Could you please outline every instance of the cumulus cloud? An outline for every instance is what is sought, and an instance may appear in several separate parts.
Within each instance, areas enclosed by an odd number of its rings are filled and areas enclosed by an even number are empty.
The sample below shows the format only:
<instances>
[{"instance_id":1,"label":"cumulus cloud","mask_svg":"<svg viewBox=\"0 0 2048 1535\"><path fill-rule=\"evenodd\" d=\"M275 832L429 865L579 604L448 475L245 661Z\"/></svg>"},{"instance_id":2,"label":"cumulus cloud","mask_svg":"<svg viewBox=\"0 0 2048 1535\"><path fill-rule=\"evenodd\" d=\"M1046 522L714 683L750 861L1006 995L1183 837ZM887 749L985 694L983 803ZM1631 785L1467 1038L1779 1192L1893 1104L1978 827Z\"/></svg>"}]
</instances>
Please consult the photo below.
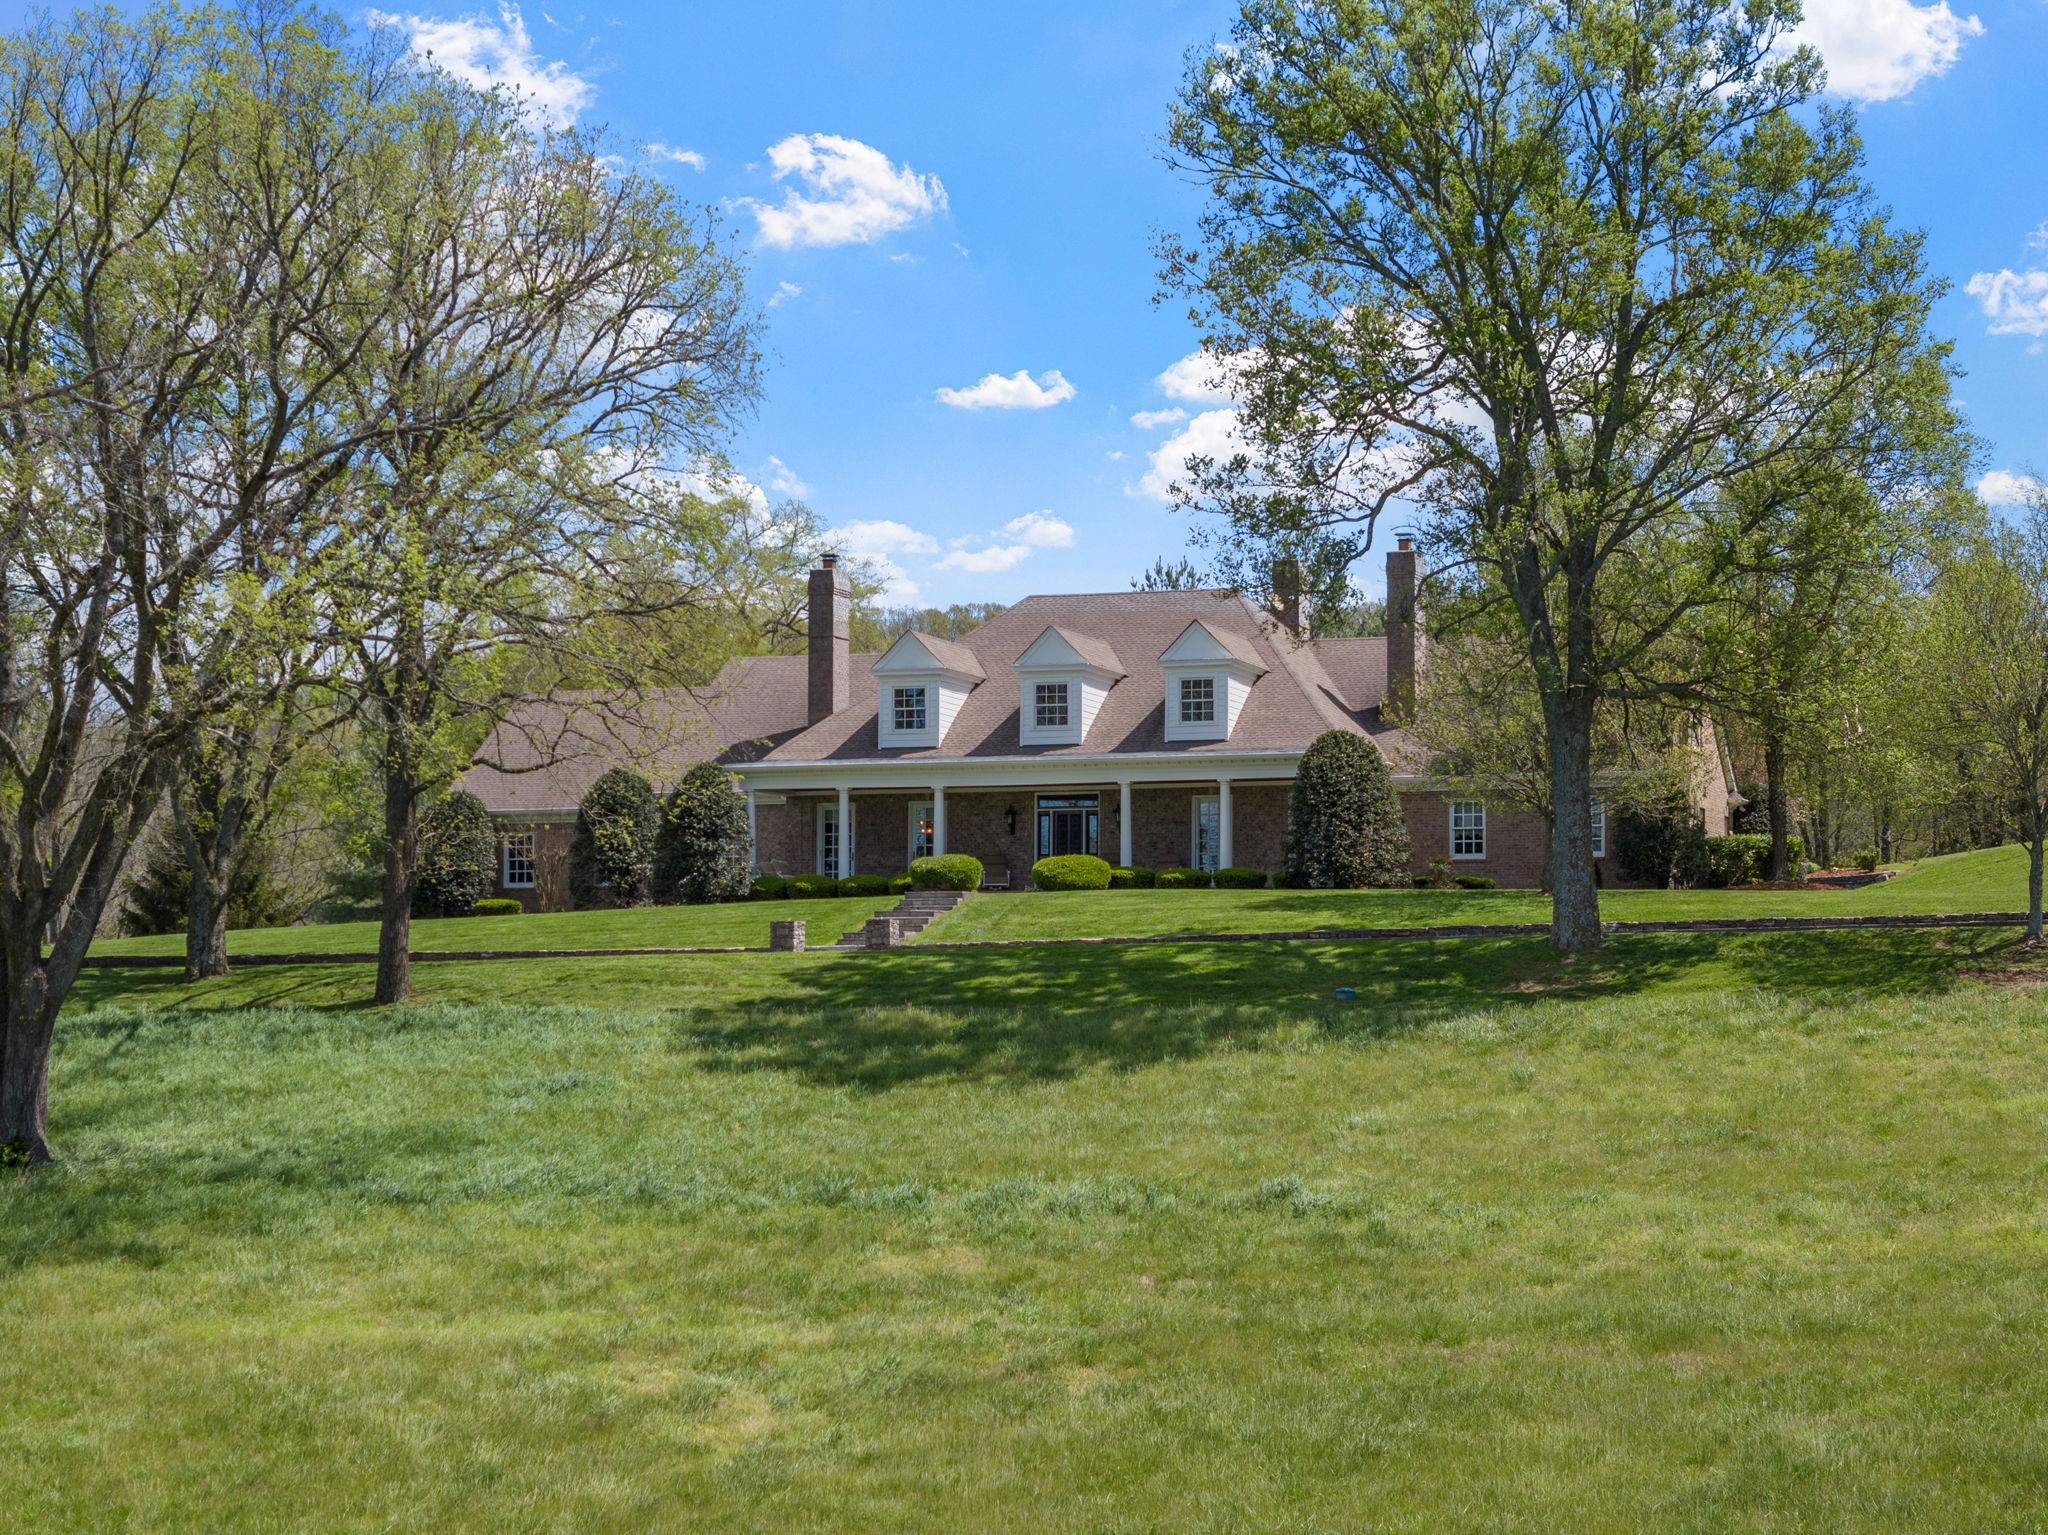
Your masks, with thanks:
<instances>
[{"instance_id":1,"label":"cumulus cloud","mask_svg":"<svg viewBox=\"0 0 2048 1535\"><path fill-rule=\"evenodd\" d=\"M1159 427L1177 423L1186 419L1188 412L1184 409L1176 407L1166 409L1142 411L1134 414L1129 418L1132 426L1140 430L1153 430Z\"/></svg>"},{"instance_id":2,"label":"cumulus cloud","mask_svg":"<svg viewBox=\"0 0 2048 1535\"><path fill-rule=\"evenodd\" d=\"M683 165L701 172L707 167L706 157L698 151L671 146L657 142L644 145L644 153L649 157Z\"/></svg>"},{"instance_id":3,"label":"cumulus cloud","mask_svg":"<svg viewBox=\"0 0 2048 1535\"><path fill-rule=\"evenodd\" d=\"M2048 267L2035 267L2021 272L2009 269L1977 273L1967 282L1965 291L1978 300L1992 334L2048 335ZM2048 222L2044 222L2029 239L2029 248L2048 252Z\"/></svg>"},{"instance_id":4,"label":"cumulus cloud","mask_svg":"<svg viewBox=\"0 0 2048 1535\"><path fill-rule=\"evenodd\" d=\"M1977 483L1975 489L1982 500L1993 506L2014 506L2027 504L2048 491L2048 486L2035 477L2004 470L1993 470L1984 475Z\"/></svg>"},{"instance_id":5,"label":"cumulus cloud","mask_svg":"<svg viewBox=\"0 0 2048 1535\"><path fill-rule=\"evenodd\" d=\"M851 138L824 134L797 134L783 139L767 151L775 180L799 183L786 188L781 204L772 205L753 199L740 200L758 221L760 244L774 247L817 246L868 243L949 206L940 180L892 163L881 151Z\"/></svg>"},{"instance_id":6,"label":"cumulus cloud","mask_svg":"<svg viewBox=\"0 0 2048 1535\"><path fill-rule=\"evenodd\" d=\"M955 548L937 563L940 569L954 569L977 574L995 573L1010 570L1028 558L1032 551L1028 544L990 546L979 549Z\"/></svg>"},{"instance_id":7,"label":"cumulus cloud","mask_svg":"<svg viewBox=\"0 0 2048 1535\"><path fill-rule=\"evenodd\" d=\"M803 286L786 281L778 282L776 290L767 301L767 307L776 307L801 295Z\"/></svg>"},{"instance_id":8,"label":"cumulus cloud","mask_svg":"<svg viewBox=\"0 0 2048 1535\"><path fill-rule=\"evenodd\" d=\"M1171 502L1174 482L1185 479L1187 461L1198 457L1223 461L1250 448L1239 432L1238 411L1229 408L1208 410L1196 414L1183 428L1161 443L1149 456L1149 467L1138 483L1137 490L1157 500Z\"/></svg>"},{"instance_id":9,"label":"cumulus cloud","mask_svg":"<svg viewBox=\"0 0 2048 1535\"><path fill-rule=\"evenodd\" d=\"M1075 387L1056 369L1032 378L1028 370L1021 370L1008 376L991 373L980 379L975 385L961 389L941 387L935 397L942 403L959 409L1041 409L1057 405L1076 396Z\"/></svg>"},{"instance_id":10,"label":"cumulus cloud","mask_svg":"<svg viewBox=\"0 0 2048 1535\"><path fill-rule=\"evenodd\" d=\"M1864 101L1886 101L1907 95L1920 81L1943 74L1956 62L1965 43L1985 32L1976 15L1956 15L1945 0L1918 6L1910 0L1806 0L1803 18L1793 37L1814 47L1826 62L1830 89L1841 95Z\"/></svg>"},{"instance_id":11,"label":"cumulus cloud","mask_svg":"<svg viewBox=\"0 0 2048 1535\"><path fill-rule=\"evenodd\" d=\"M1030 546L1040 548L1072 548L1075 543L1075 532L1070 524L1046 511L1026 513L1005 523L1004 532Z\"/></svg>"},{"instance_id":12,"label":"cumulus cloud","mask_svg":"<svg viewBox=\"0 0 2048 1535\"><path fill-rule=\"evenodd\" d=\"M534 47L519 6L508 1L499 6L495 20L485 13L443 18L412 13L368 12L372 24L396 27L407 35L413 53L432 62L460 80L485 89L501 88L529 104L549 125L567 127L594 97L594 86L561 61L542 61Z\"/></svg>"},{"instance_id":13,"label":"cumulus cloud","mask_svg":"<svg viewBox=\"0 0 2048 1535\"><path fill-rule=\"evenodd\" d=\"M937 539L898 521L882 519L853 521L834 531L831 535L843 553L860 557L901 554L908 555L932 555L939 551Z\"/></svg>"},{"instance_id":14,"label":"cumulus cloud","mask_svg":"<svg viewBox=\"0 0 2048 1535\"><path fill-rule=\"evenodd\" d=\"M768 488L777 495L802 499L811 493L811 487L800 479L794 471L777 456L771 455L768 460L769 471Z\"/></svg>"},{"instance_id":15,"label":"cumulus cloud","mask_svg":"<svg viewBox=\"0 0 2048 1535\"><path fill-rule=\"evenodd\" d=\"M1156 377L1155 384L1168 398L1195 403L1219 404L1232 402L1236 398L1234 376L1239 365L1237 360L1198 349L1176 361Z\"/></svg>"}]
</instances>

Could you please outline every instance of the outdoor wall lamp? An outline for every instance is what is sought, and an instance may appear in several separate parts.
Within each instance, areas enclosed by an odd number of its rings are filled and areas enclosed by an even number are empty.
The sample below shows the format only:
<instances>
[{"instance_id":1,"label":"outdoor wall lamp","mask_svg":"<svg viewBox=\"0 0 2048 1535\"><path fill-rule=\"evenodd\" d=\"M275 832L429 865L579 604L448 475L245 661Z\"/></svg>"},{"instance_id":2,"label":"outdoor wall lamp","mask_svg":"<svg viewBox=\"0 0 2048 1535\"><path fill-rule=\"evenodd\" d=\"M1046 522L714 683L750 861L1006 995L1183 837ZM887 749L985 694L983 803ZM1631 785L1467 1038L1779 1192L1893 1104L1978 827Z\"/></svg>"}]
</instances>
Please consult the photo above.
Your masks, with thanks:
<instances>
[{"instance_id":1,"label":"outdoor wall lamp","mask_svg":"<svg viewBox=\"0 0 2048 1535\"><path fill-rule=\"evenodd\" d=\"M1014 805L1006 808L1004 812L1008 834L1014 836L1017 828L1018 811Z\"/></svg>"}]
</instances>

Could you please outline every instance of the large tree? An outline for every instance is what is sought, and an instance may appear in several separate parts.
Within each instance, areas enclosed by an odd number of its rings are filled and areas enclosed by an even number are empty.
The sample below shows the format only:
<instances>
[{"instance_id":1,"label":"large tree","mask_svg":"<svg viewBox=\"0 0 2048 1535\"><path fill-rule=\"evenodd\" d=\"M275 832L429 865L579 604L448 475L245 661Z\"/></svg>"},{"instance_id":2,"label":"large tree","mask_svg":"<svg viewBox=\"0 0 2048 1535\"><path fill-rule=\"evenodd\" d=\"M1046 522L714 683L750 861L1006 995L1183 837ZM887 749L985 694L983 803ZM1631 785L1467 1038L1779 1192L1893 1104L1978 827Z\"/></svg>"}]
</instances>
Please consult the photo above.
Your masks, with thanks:
<instances>
[{"instance_id":1,"label":"large tree","mask_svg":"<svg viewBox=\"0 0 2048 1535\"><path fill-rule=\"evenodd\" d=\"M1714 0L1328 0L1246 0L1228 43L1196 55L1171 122L1171 157L1210 192L1198 237L1163 249L1166 288L1183 295L1241 402L1239 451L1189 464L1181 499L1223 514L1243 539L1367 533L1391 506L1412 507L1440 569L1467 567L1512 606L1543 714L1553 804L1554 940L1568 950L1598 944L1601 932L1588 843L1594 721L1603 701L1665 693L1675 678L1656 674L1671 631L1717 594L1698 538L1742 510L1721 488L1769 466L1830 458L1853 474L1891 443L1861 441L1844 406L1941 359L1922 331L1935 286L1923 275L1917 238L1892 231L1861 178L1861 148L1850 115L1816 100L1824 76L1816 54L1788 46L1798 10L1787 0L1731 8Z\"/></svg>"}]
</instances>

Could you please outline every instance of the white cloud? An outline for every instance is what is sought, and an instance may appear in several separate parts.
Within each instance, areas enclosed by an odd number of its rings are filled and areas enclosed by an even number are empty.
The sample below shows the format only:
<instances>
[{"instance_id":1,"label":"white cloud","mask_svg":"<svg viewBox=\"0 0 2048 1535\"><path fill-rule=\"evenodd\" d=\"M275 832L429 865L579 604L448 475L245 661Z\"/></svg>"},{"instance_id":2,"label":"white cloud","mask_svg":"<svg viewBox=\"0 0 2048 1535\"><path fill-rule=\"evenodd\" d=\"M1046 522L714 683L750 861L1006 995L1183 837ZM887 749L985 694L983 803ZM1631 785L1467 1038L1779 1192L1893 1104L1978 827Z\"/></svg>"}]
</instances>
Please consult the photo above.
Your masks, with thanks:
<instances>
[{"instance_id":1,"label":"white cloud","mask_svg":"<svg viewBox=\"0 0 2048 1535\"><path fill-rule=\"evenodd\" d=\"M1803 19L1793 35L1798 42L1812 45L1826 61L1831 91L1863 101L1885 101L1907 95L1920 81L1943 74L1955 63L1965 43L1985 31L1976 15L1956 15L1945 0L1918 6L1910 0L1806 0Z\"/></svg>"},{"instance_id":2,"label":"white cloud","mask_svg":"<svg viewBox=\"0 0 2048 1535\"><path fill-rule=\"evenodd\" d=\"M1177 423L1186 419L1188 412L1184 409L1176 407L1166 409L1142 411L1130 416L1130 424L1140 430L1153 430L1161 426ZM1167 376L1161 375L1162 380Z\"/></svg>"},{"instance_id":3,"label":"white cloud","mask_svg":"<svg viewBox=\"0 0 2048 1535\"><path fill-rule=\"evenodd\" d=\"M877 149L855 140L828 134L797 134L780 141L767 151L776 181L795 176L805 190L789 187L778 206L747 198L740 201L758 219L760 243L771 247L826 246L869 242L948 206L946 192L936 176L921 176L906 166L895 165Z\"/></svg>"},{"instance_id":4,"label":"white cloud","mask_svg":"<svg viewBox=\"0 0 2048 1535\"><path fill-rule=\"evenodd\" d=\"M898 521L884 519L850 522L830 534L844 553L861 557L898 554L913 555L934 555L940 548L935 538Z\"/></svg>"},{"instance_id":5,"label":"white cloud","mask_svg":"<svg viewBox=\"0 0 2048 1535\"><path fill-rule=\"evenodd\" d=\"M1039 548L1073 548L1075 541L1074 530L1070 524L1046 511L1025 513L1005 524L1004 532L1031 546Z\"/></svg>"},{"instance_id":6,"label":"white cloud","mask_svg":"<svg viewBox=\"0 0 2048 1535\"><path fill-rule=\"evenodd\" d=\"M1056 405L1075 397L1075 387L1057 370L1047 371L1034 380L1026 369L1011 375L987 374L971 387L960 389L941 387L935 394L940 402L960 409L1041 409Z\"/></svg>"},{"instance_id":7,"label":"white cloud","mask_svg":"<svg viewBox=\"0 0 2048 1535\"><path fill-rule=\"evenodd\" d=\"M2048 485L2033 477L2004 470L1994 470L1985 474L1977 483L1975 489L1982 500L1993 506L2013 506L2026 504L2048 491Z\"/></svg>"},{"instance_id":8,"label":"white cloud","mask_svg":"<svg viewBox=\"0 0 2048 1535\"><path fill-rule=\"evenodd\" d=\"M701 172L706 169L707 159L702 153L692 150L670 146L659 142L653 142L644 146L644 153L649 157L680 164Z\"/></svg>"},{"instance_id":9,"label":"white cloud","mask_svg":"<svg viewBox=\"0 0 2048 1535\"><path fill-rule=\"evenodd\" d=\"M963 570L970 573L985 574L1010 570L1028 558L1032 551L1030 545L1018 544L971 550L957 547L938 562L938 568Z\"/></svg>"},{"instance_id":10,"label":"white cloud","mask_svg":"<svg viewBox=\"0 0 2048 1535\"><path fill-rule=\"evenodd\" d=\"M811 492L811 487L800 479L779 457L771 455L767 461L771 471L767 487L777 495L799 498L808 496Z\"/></svg>"},{"instance_id":11,"label":"white cloud","mask_svg":"<svg viewBox=\"0 0 2048 1535\"><path fill-rule=\"evenodd\" d=\"M2037 267L2022 271L2004 270L1974 274L1964 290L1979 302L1992 334L2048 335L2048 267ZM2048 222L2044 222L2027 241L2031 249L2048 250Z\"/></svg>"},{"instance_id":12,"label":"white cloud","mask_svg":"<svg viewBox=\"0 0 2048 1535\"><path fill-rule=\"evenodd\" d=\"M1205 350L1197 350L1176 361L1155 378L1156 385L1168 398L1196 403L1220 404L1232 402L1235 398L1233 377L1238 365L1235 359L1221 357Z\"/></svg>"},{"instance_id":13,"label":"white cloud","mask_svg":"<svg viewBox=\"0 0 2048 1535\"><path fill-rule=\"evenodd\" d=\"M776 290L767 301L767 307L775 307L802 295L803 286L786 281L778 282Z\"/></svg>"},{"instance_id":14,"label":"white cloud","mask_svg":"<svg viewBox=\"0 0 2048 1535\"><path fill-rule=\"evenodd\" d=\"M1149 467L1138 483L1138 491L1162 501L1173 501L1172 486L1186 477L1186 462L1191 458L1208 458L1221 461L1250 449L1238 431L1238 412L1234 409L1215 409L1198 413L1179 431L1159 445L1149 456Z\"/></svg>"},{"instance_id":15,"label":"white cloud","mask_svg":"<svg viewBox=\"0 0 2048 1535\"><path fill-rule=\"evenodd\" d=\"M409 13L368 12L372 24L394 26L408 35L412 52L431 61L462 81L486 89L501 87L529 104L551 126L569 126L594 97L595 87L559 60L543 62L536 53L519 7L507 0L499 5L496 21L481 13L446 19Z\"/></svg>"}]
</instances>

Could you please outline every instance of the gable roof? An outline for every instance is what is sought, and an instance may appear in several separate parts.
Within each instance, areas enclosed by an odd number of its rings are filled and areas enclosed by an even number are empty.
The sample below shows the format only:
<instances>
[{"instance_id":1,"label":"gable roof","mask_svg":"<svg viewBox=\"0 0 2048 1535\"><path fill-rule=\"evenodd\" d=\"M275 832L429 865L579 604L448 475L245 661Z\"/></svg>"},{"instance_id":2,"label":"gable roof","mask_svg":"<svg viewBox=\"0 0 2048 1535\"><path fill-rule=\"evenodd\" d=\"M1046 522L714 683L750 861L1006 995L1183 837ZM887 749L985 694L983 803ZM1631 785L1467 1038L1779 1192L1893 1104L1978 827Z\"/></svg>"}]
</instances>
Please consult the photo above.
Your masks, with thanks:
<instances>
[{"instance_id":1,"label":"gable roof","mask_svg":"<svg viewBox=\"0 0 2048 1535\"><path fill-rule=\"evenodd\" d=\"M1255 646L1243 635L1226 630L1221 632L1198 618L1191 622L1161 654L1160 659L1164 663L1205 662L1233 659L1250 669L1262 672L1269 669Z\"/></svg>"},{"instance_id":2,"label":"gable roof","mask_svg":"<svg viewBox=\"0 0 2048 1535\"><path fill-rule=\"evenodd\" d=\"M975 678L985 677L981 663L971 648L961 643L914 630L900 636L873 664L873 669L886 674L899 671L907 672L937 668ZM914 653L922 651L924 660Z\"/></svg>"},{"instance_id":3,"label":"gable roof","mask_svg":"<svg viewBox=\"0 0 2048 1535\"><path fill-rule=\"evenodd\" d=\"M1013 665L1019 669L1079 664L1120 678L1128 674L1114 650L1107 642L1055 626L1048 626L1017 658ZM1043 655L1034 660L1034 654L1042 651Z\"/></svg>"}]
</instances>

